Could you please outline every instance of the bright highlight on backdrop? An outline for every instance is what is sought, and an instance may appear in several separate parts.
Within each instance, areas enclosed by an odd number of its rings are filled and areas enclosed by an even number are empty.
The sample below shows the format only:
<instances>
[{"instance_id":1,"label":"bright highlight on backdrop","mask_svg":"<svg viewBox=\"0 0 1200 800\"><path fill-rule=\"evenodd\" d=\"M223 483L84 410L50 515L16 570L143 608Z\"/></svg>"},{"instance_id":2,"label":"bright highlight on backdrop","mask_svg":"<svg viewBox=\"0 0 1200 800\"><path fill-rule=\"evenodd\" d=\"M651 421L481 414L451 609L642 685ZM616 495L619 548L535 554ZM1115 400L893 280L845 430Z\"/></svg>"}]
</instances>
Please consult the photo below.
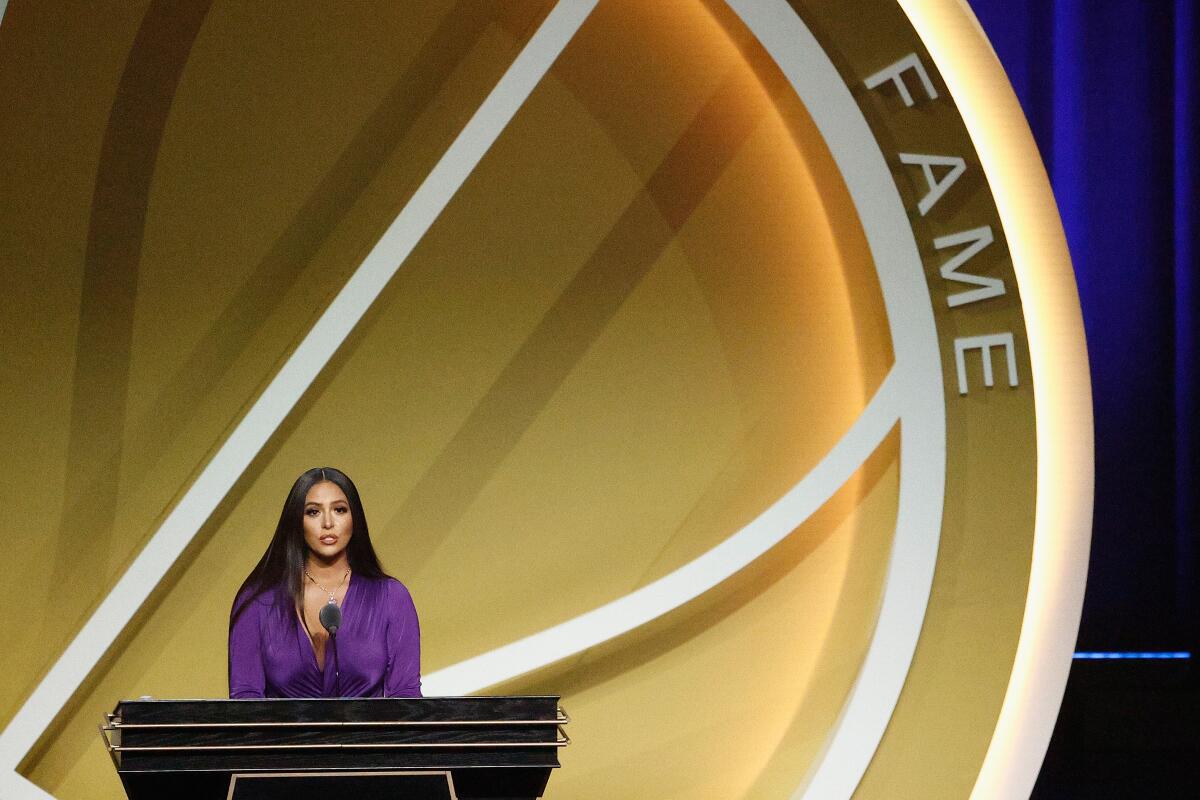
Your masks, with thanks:
<instances>
[{"instance_id":1,"label":"bright highlight on backdrop","mask_svg":"<svg viewBox=\"0 0 1200 800\"><path fill-rule=\"evenodd\" d=\"M329 462L355 477L383 566L409 586L421 619L426 694L562 694L573 738L548 798L1014 797L1030 789L1054 721L1078 624L1091 514L1090 394L1078 303L1052 196L1012 91L967 7L951 0L730 0L376 3L275 10L259 4L140 2L112 10L55 8L14 0L0 20L0 93L7 166L0 237L11 303L1 342L7 479L1 490L27 547L7 587L28 616L10 635L8 679L0 688L0 789L65 800L124 796L95 726L120 698L225 697L227 619L232 596L271 536L282 497L301 470Z\"/></svg>"}]
</instances>

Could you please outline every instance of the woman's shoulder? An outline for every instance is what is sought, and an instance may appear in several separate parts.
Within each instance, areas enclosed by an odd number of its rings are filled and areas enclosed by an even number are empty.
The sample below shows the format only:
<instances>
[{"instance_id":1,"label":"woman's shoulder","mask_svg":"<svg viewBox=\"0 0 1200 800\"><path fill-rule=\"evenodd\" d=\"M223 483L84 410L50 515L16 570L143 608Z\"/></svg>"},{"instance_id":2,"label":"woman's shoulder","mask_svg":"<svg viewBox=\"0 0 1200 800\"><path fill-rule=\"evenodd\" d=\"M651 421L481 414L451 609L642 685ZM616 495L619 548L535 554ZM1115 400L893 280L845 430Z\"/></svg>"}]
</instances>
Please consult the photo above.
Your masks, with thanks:
<instances>
[{"instance_id":1,"label":"woman's shoulder","mask_svg":"<svg viewBox=\"0 0 1200 800\"><path fill-rule=\"evenodd\" d=\"M407 586L398 579L389 575L383 575L376 578L368 578L364 579L374 593L389 603L411 603L411 595Z\"/></svg>"},{"instance_id":2,"label":"woman's shoulder","mask_svg":"<svg viewBox=\"0 0 1200 800\"><path fill-rule=\"evenodd\" d=\"M278 590L252 586L244 586L237 593L233 601L232 608L232 613L260 611L273 607L277 601Z\"/></svg>"}]
</instances>

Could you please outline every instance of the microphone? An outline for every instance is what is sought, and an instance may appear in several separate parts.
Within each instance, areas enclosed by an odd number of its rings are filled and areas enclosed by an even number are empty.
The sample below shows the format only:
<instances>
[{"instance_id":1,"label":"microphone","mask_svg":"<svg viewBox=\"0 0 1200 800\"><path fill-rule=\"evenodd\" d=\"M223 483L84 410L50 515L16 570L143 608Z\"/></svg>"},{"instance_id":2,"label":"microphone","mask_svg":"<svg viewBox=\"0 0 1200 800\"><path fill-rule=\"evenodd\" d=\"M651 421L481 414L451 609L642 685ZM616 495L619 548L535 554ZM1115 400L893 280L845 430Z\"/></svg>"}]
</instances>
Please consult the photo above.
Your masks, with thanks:
<instances>
[{"instance_id":1,"label":"microphone","mask_svg":"<svg viewBox=\"0 0 1200 800\"><path fill-rule=\"evenodd\" d=\"M340 609L335 603L328 603L322 607L319 613L319 620L322 625L329 633L331 637L335 636L341 624L342 618L342 614Z\"/></svg>"},{"instance_id":2,"label":"microphone","mask_svg":"<svg viewBox=\"0 0 1200 800\"><path fill-rule=\"evenodd\" d=\"M342 613L340 607L331 601L322 607L319 613L319 621L329 634L334 661L335 679L335 695L341 697L340 682L340 668L338 664L338 655L336 634L342 622Z\"/></svg>"}]
</instances>

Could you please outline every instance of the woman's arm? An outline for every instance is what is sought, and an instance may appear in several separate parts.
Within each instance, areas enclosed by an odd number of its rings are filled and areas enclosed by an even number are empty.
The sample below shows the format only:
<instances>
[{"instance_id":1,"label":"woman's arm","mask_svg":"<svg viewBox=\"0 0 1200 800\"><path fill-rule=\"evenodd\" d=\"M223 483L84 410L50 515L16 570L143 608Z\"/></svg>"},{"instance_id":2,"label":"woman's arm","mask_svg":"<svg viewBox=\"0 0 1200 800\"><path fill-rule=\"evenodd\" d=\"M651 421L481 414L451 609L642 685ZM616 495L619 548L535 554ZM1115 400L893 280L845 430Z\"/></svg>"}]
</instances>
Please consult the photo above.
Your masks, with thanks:
<instances>
[{"instance_id":1,"label":"woman's arm","mask_svg":"<svg viewBox=\"0 0 1200 800\"><path fill-rule=\"evenodd\" d=\"M229 695L231 699L263 698L265 690L265 673L262 659L260 627L263 605L255 599L246 599L240 596L233 605L235 610L241 605L245 606L230 626L228 652Z\"/></svg>"},{"instance_id":2,"label":"woman's arm","mask_svg":"<svg viewBox=\"0 0 1200 800\"><path fill-rule=\"evenodd\" d=\"M389 581L387 594L388 610L388 623L387 642L388 666L384 681L384 697L421 697L420 658L420 635L418 619L411 596L406 587L398 581Z\"/></svg>"}]
</instances>

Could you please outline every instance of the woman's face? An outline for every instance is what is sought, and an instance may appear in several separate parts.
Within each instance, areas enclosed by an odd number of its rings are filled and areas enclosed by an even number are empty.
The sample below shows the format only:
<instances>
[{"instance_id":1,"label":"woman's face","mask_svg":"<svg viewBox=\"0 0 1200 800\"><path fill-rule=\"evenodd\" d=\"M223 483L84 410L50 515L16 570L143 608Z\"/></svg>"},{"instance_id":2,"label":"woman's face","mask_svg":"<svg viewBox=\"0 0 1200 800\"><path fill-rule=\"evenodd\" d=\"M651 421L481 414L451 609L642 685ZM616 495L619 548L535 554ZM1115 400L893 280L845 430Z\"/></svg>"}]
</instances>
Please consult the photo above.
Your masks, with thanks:
<instances>
[{"instance_id":1,"label":"woman's face","mask_svg":"<svg viewBox=\"0 0 1200 800\"><path fill-rule=\"evenodd\" d=\"M306 496L303 514L303 522L305 541L310 551L323 561L334 561L345 549L351 539L353 524L350 506L344 493L334 482L322 481L312 486Z\"/></svg>"}]
</instances>

